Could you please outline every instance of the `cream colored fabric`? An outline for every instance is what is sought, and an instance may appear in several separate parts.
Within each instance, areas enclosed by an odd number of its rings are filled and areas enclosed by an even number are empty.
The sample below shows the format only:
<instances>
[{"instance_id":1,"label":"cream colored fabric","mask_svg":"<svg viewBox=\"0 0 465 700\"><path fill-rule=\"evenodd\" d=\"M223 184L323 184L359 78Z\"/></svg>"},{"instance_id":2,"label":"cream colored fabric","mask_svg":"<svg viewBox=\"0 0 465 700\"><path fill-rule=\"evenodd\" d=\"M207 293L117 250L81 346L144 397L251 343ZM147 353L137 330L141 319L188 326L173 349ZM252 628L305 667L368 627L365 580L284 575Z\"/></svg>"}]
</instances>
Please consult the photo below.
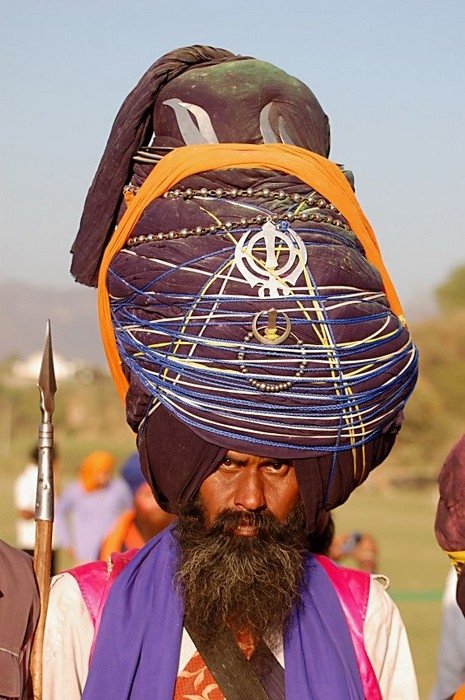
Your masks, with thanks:
<instances>
[{"instance_id":1,"label":"cream colored fabric","mask_svg":"<svg viewBox=\"0 0 465 700\"><path fill-rule=\"evenodd\" d=\"M44 700L79 700L87 675L88 658L93 638L93 626L76 581L72 575L66 573L55 577L52 583L44 644ZM364 632L365 646L380 684L383 700L418 700L416 678L406 633L398 610L385 590L386 578L373 576L371 584ZM179 671L183 670L197 649L184 629L180 654ZM284 666L283 652L279 650L276 654L278 661Z\"/></svg>"}]
</instances>

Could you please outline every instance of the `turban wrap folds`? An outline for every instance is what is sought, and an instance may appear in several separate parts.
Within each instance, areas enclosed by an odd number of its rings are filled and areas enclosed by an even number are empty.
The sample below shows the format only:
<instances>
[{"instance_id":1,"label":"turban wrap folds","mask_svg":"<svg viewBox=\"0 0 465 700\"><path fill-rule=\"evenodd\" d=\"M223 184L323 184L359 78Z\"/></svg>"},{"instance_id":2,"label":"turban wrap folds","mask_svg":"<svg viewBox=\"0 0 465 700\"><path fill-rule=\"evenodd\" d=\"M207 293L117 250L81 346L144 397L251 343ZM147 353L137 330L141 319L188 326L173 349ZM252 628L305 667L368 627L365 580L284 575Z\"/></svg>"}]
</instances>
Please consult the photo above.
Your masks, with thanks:
<instances>
[{"instance_id":1,"label":"turban wrap folds","mask_svg":"<svg viewBox=\"0 0 465 700\"><path fill-rule=\"evenodd\" d=\"M172 511L187 502L207 476L215 470L228 449L293 460L311 531L319 512L342 503L390 451L402 419L402 409L416 381L417 355L372 232L341 169L326 159L329 149L329 121L308 87L269 64L207 47L193 47L169 54L152 66L122 107L89 194L75 244L72 271L79 281L94 285L99 266L99 300L104 340L113 374L126 403L128 422L137 433L142 468L161 506Z\"/></svg>"}]
</instances>

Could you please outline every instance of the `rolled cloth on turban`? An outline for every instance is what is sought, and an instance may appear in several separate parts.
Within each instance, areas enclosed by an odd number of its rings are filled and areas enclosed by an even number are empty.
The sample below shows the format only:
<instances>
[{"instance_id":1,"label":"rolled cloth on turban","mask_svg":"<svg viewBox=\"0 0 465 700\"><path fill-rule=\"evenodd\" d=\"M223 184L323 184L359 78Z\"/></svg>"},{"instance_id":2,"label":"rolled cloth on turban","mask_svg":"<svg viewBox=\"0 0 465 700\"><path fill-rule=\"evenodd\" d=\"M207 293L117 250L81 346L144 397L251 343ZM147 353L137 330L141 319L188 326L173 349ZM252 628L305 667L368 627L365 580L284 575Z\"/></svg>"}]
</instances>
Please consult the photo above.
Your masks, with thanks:
<instances>
[{"instance_id":1,"label":"rolled cloth on turban","mask_svg":"<svg viewBox=\"0 0 465 700\"><path fill-rule=\"evenodd\" d=\"M74 248L73 273L79 281L92 284L99 263L99 303L103 338L112 373L126 404L128 422L137 433L142 467L162 507L175 510L194 494L204 478L214 471L228 449L294 461L311 529L318 509L338 506L389 452L401 423L402 409L416 381L417 354L401 314L400 303L383 264L376 239L341 169L326 159L330 139L327 118L313 94L302 83L269 64L220 52L220 62L209 63L219 50L194 47L181 50L181 55L209 56L208 60L164 80L151 94L150 108L154 134L147 138L145 149L133 143L133 162L126 175L124 194L100 228L97 224L99 202L105 200L106 174L121 171L117 156L118 130L113 129L103 160L90 191ZM157 75L164 60L172 61L177 51L155 63ZM109 221L119 223L109 242Z\"/></svg>"}]
</instances>

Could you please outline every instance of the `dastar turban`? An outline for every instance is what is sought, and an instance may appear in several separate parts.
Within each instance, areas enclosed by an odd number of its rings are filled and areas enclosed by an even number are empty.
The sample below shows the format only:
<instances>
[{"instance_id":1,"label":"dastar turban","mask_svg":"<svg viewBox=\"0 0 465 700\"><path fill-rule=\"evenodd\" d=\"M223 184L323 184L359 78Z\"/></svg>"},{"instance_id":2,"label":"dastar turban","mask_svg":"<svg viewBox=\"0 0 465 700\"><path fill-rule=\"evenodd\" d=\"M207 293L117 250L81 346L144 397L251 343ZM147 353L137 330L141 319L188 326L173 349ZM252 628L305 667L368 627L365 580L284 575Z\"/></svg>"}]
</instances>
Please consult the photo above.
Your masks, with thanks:
<instances>
[{"instance_id":1,"label":"dastar turban","mask_svg":"<svg viewBox=\"0 0 465 700\"><path fill-rule=\"evenodd\" d=\"M126 404L128 422L137 433L141 465L162 507L173 510L187 502L229 449L293 461L311 529L319 510L340 504L390 451L402 419L402 409L416 381L417 356L394 288L383 263L376 239L353 193L350 174L327 159L329 148L328 120L316 98L304 84L270 64L208 47L192 47L170 53L152 66L122 106L87 199L74 249L72 272L79 281L94 285L98 275L100 319L105 348L115 383Z\"/></svg>"}]
</instances>

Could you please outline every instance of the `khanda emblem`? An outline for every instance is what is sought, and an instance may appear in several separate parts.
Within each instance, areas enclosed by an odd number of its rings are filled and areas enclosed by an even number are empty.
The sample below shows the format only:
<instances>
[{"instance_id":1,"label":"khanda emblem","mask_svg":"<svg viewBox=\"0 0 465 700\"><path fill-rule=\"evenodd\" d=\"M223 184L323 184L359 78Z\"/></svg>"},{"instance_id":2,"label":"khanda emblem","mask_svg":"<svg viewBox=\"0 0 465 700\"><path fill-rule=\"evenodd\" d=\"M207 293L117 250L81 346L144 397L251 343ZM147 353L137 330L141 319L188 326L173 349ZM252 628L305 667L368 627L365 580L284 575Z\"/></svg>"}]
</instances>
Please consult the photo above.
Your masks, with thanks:
<instances>
[{"instance_id":1,"label":"khanda emblem","mask_svg":"<svg viewBox=\"0 0 465 700\"><path fill-rule=\"evenodd\" d=\"M305 245L301 238L284 221L279 228L269 220L259 231L246 231L237 243L235 253L235 264L252 288L258 286L258 295L262 298L267 296L273 298L289 295L293 286L305 268L307 257L307 253Z\"/></svg>"}]
</instances>

